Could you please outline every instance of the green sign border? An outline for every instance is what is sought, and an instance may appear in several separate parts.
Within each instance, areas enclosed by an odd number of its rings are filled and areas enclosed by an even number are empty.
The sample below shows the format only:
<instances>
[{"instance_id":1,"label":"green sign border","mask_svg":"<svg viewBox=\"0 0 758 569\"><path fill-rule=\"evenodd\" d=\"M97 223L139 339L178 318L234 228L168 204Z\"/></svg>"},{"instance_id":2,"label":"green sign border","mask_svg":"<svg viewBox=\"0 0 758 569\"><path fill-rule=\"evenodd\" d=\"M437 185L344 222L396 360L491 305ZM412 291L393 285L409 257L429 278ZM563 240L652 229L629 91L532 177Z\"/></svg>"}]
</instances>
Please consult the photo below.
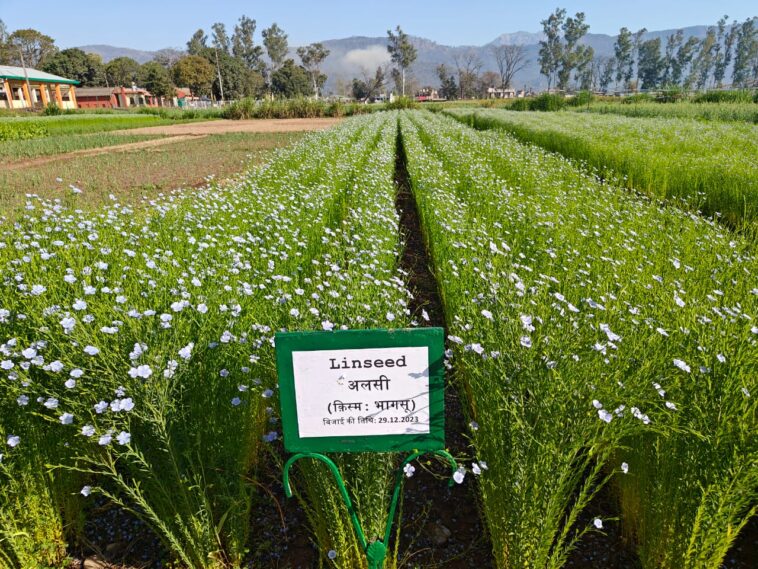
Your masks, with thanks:
<instances>
[{"instance_id":1,"label":"green sign border","mask_svg":"<svg viewBox=\"0 0 758 569\"><path fill-rule=\"evenodd\" d=\"M385 452L442 450L445 446L444 421L444 330L438 328L353 330L322 332L278 332L275 338L283 435L285 449L290 452ZM430 432L426 434L316 437L300 438L299 434L292 357L292 351L307 351L407 347L424 347L428 347L429 371Z\"/></svg>"}]
</instances>

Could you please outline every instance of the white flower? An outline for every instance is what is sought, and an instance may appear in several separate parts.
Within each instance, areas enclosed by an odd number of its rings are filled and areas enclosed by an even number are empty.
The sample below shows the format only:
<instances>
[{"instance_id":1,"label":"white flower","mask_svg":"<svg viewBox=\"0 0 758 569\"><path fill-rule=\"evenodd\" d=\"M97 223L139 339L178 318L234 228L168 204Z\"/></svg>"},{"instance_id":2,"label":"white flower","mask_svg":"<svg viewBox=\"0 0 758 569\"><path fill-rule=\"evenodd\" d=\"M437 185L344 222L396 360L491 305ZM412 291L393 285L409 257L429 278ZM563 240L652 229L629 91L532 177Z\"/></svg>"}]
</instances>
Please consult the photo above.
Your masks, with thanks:
<instances>
[{"instance_id":1,"label":"white flower","mask_svg":"<svg viewBox=\"0 0 758 569\"><path fill-rule=\"evenodd\" d=\"M99 438L98 443L101 446L107 446L111 443L112 439L112 437L110 433L106 433Z\"/></svg>"},{"instance_id":2,"label":"white flower","mask_svg":"<svg viewBox=\"0 0 758 569\"><path fill-rule=\"evenodd\" d=\"M687 373L691 373L691 369L690 366L686 364L683 360L677 359L673 359L673 364L678 368Z\"/></svg>"},{"instance_id":3,"label":"white flower","mask_svg":"<svg viewBox=\"0 0 758 569\"><path fill-rule=\"evenodd\" d=\"M60 323L63 328L65 333L70 333L73 329L76 323L75 319L71 317L66 317L61 320Z\"/></svg>"},{"instance_id":4,"label":"white flower","mask_svg":"<svg viewBox=\"0 0 758 569\"><path fill-rule=\"evenodd\" d=\"M296 308L292 308L289 313L292 317L298 318L300 315L300 311Z\"/></svg>"},{"instance_id":5,"label":"white flower","mask_svg":"<svg viewBox=\"0 0 758 569\"><path fill-rule=\"evenodd\" d=\"M20 395L16 400L18 405L20 406L24 406L28 405L29 401L29 397L26 395Z\"/></svg>"},{"instance_id":6,"label":"white flower","mask_svg":"<svg viewBox=\"0 0 758 569\"><path fill-rule=\"evenodd\" d=\"M726 357L722 354L717 354L717 358L720 363L725 363L726 361Z\"/></svg>"},{"instance_id":7,"label":"white flower","mask_svg":"<svg viewBox=\"0 0 758 569\"><path fill-rule=\"evenodd\" d=\"M428 322L430 319L428 312L424 309L422 309L422 318L423 320ZM757 331L754 333L758 333L758 328Z\"/></svg>"},{"instance_id":8,"label":"white flower","mask_svg":"<svg viewBox=\"0 0 758 569\"><path fill-rule=\"evenodd\" d=\"M11 447L16 447L20 442L20 436L10 435L7 438L6 444Z\"/></svg>"},{"instance_id":9,"label":"white flower","mask_svg":"<svg viewBox=\"0 0 758 569\"><path fill-rule=\"evenodd\" d=\"M271 398L273 395L274 394L272 390L271 389L267 389L262 393L262 397L267 398Z\"/></svg>"},{"instance_id":10,"label":"white flower","mask_svg":"<svg viewBox=\"0 0 758 569\"><path fill-rule=\"evenodd\" d=\"M31 290L30 293L34 296L38 296L43 294L47 289L45 286L41 285L33 285Z\"/></svg>"},{"instance_id":11,"label":"white flower","mask_svg":"<svg viewBox=\"0 0 758 569\"><path fill-rule=\"evenodd\" d=\"M84 497L88 497L91 493L92 489L90 485L87 485L83 486L80 492Z\"/></svg>"},{"instance_id":12,"label":"white flower","mask_svg":"<svg viewBox=\"0 0 758 569\"><path fill-rule=\"evenodd\" d=\"M530 337L528 336L522 336L520 340L520 344L524 347L529 348L532 346L532 341Z\"/></svg>"},{"instance_id":13,"label":"white flower","mask_svg":"<svg viewBox=\"0 0 758 569\"><path fill-rule=\"evenodd\" d=\"M94 409L97 414L101 414L107 410L109 406L109 404L108 403L104 401L100 401L100 402L94 405Z\"/></svg>"},{"instance_id":14,"label":"white flower","mask_svg":"<svg viewBox=\"0 0 758 569\"><path fill-rule=\"evenodd\" d=\"M72 423L73 421L74 416L72 414L68 413L63 413L59 418L60 422L64 425L68 425Z\"/></svg>"},{"instance_id":15,"label":"white flower","mask_svg":"<svg viewBox=\"0 0 758 569\"><path fill-rule=\"evenodd\" d=\"M674 300L678 307L683 307L685 306L685 301L683 301L675 292L674 296Z\"/></svg>"},{"instance_id":16,"label":"white flower","mask_svg":"<svg viewBox=\"0 0 758 569\"><path fill-rule=\"evenodd\" d=\"M65 387L69 389L72 389L76 387L76 380L71 378L72 379L68 379L64 384Z\"/></svg>"},{"instance_id":17,"label":"white flower","mask_svg":"<svg viewBox=\"0 0 758 569\"><path fill-rule=\"evenodd\" d=\"M601 331L605 332L609 341L612 342L616 342L622 339L618 334L613 333L610 329L608 324L600 324L599 327Z\"/></svg>"},{"instance_id":18,"label":"white flower","mask_svg":"<svg viewBox=\"0 0 758 569\"><path fill-rule=\"evenodd\" d=\"M665 404L666 407L671 410L677 410L677 408L675 404L673 402L667 401Z\"/></svg>"},{"instance_id":19,"label":"white flower","mask_svg":"<svg viewBox=\"0 0 758 569\"><path fill-rule=\"evenodd\" d=\"M329 550L329 551L327 554L327 555L330 560L334 560L337 556L337 552L334 550Z\"/></svg>"},{"instance_id":20,"label":"white flower","mask_svg":"<svg viewBox=\"0 0 758 569\"><path fill-rule=\"evenodd\" d=\"M76 299L76 300L72 306L73 309L77 311L81 311L86 309L87 308L87 304L85 301L80 299Z\"/></svg>"},{"instance_id":21,"label":"white flower","mask_svg":"<svg viewBox=\"0 0 758 569\"><path fill-rule=\"evenodd\" d=\"M532 326L533 320L532 316L522 314L520 317L520 320L525 331L532 332L536 329Z\"/></svg>"},{"instance_id":22,"label":"white flower","mask_svg":"<svg viewBox=\"0 0 758 569\"><path fill-rule=\"evenodd\" d=\"M43 404L47 409L51 409L52 410L57 408L59 404L59 403L58 399L51 397L46 400Z\"/></svg>"},{"instance_id":23,"label":"white flower","mask_svg":"<svg viewBox=\"0 0 758 569\"><path fill-rule=\"evenodd\" d=\"M129 444L131 440L131 434L125 431L121 431L117 437L117 441L120 445L124 446Z\"/></svg>"},{"instance_id":24,"label":"white flower","mask_svg":"<svg viewBox=\"0 0 758 569\"><path fill-rule=\"evenodd\" d=\"M599 409L598 414L599 418L607 423L611 422L613 418L613 414L603 409Z\"/></svg>"},{"instance_id":25,"label":"white flower","mask_svg":"<svg viewBox=\"0 0 758 569\"><path fill-rule=\"evenodd\" d=\"M622 462L621 467L622 472L625 474L627 474L629 470L629 466L628 463L624 462Z\"/></svg>"},{"instance_id":26,"label":"white flower","mask_svg":"<svg viewBox=\"0 0 758 569\"><path fill-rule=\"evenodd\" d=\"M479 465L475 462L473 462L471 467L472 473L477 476L480 475L482 471Z\"/></svg>"},{"instance_id":27,"label":"white flower","mask_svg":"<svg viewBox=\"0 0 758 569\"><path fill-rule=\"evenodd\" d=\"M664 329L659 327L655 329L657 332L665 337L668 337L669 335L667 331Z\"/></svg>"},{"instance_id":28,"label":"white flower","mask_svg":"<svg viewBox=\"0 0 758 569\"><path fill-rule=\"evenodd\" d=\"M148 378L152 375L152 371L149 365L141 365L137 367L132 367L128 372L130 377L135 378L140 377L144 379Z\"/></svg>"},{"instance_id":29,"label":"white flower","mask_svg":"<svg viewBox=\"0 0 758 569\"><path fill-rule=\"evenodd\" d=\"M91 425L86 425L82 428L81 432L83 436L89 437L93 436L95 433L95 428Z\"/></svg>"},{"instance_id":30,"label":"white flower","mask_svg":"<svg viewBox=\"0 0 758 569\"><path fill-rule=\"evenodd\" d=\"M241 400L239 397L235 397L231 400L231 404L236 407L240 405L242 401Z\"/></svg>"},{"instance_id":31,"label":"white flower","mask_svg":"<svg viewBox=\"0 0 758 569\"><path fill-rule=\"evenodd\" d=\"M322 329L325 331L332 331L334 327L333 323L327 320L326 320L322 322Z\"/></svg>"},{"instance_id":32,"label":"white flower","mask_svg":"<svg viewBox=\"0 0 758 569\"><path fill-rule=\"evenodd\" d=\"M84 352L89 355L92 356L97 355L100 351L99 349L93 346L89 345L84 348Z\"/></svg>"},{"instance_id":33,"label":"white flower","mask_svg":"<svg viewBox=\"0 0 758 569\"><path fill-rule=\"evenodd\" d=\"M406 477L409 478L413 476L415 472L415 467L411 464L409 463L404 466L403 470L405 474Z\"/></svg>"},{"instance_id":34,"label":"white flower","mask_svg":"<svg viewBox=\"0 0 758 569\"><path fill-rule=\"evenodd\" d=\"M593 521L594 528L601 529L603 528L603 523L601 519L599 518L595 518Z\"/></svg>"},{"instance_id":35,"label":"white flower","mask_svg":"<svg viewBox=\"0 0 758 569\"><path fill-rule=\"evenodd\" d=\"M396 317L395 316L392 312L387 312L386 317L387 320L390 321L394 321Z\"/></svg>"},{"instance_id":36,"label":"white flower","mask_svg":"<svg viewBox=\"0 0 758 569\"><path fill-rule=\"evenodd\" d=\"M453 480L458 484L462 484L464 480L465 476L465 468L463 467L459 467L453 475Z\"/></svg>"},{"instance_id":37,"label":"white flower","mask_svg":"<svg viewBox=\"0 0 758 569\"><path fill-rule=\"evenodd\" d=\"M30 360L36 357L37 355L37 350L33 348L28 348L22 351L22 353L23 357Z\"/></svg>"},{"instance_id":38,"label":"white flower","mask_svg":"<svg viewBox=\"0 0 758 569\"><path fill-rule=\"evenodd\" d=\"M10 360L3 360L0 364L0 368L4 370L9 370L14 368L15 366L14 362Z\"/></svg>"},{"instance_id":39,"label":"white flower","mask_svg":"<svg viewBox=\"0 0 758 569\"><path fill-rule=\"evenodd\" d=\"M185 360L189 360L190 359L195 343L191 342L188 344L180 350L179 351L179 356Z\"/></svg>"},{"instance_id":40,"label":"white flower","mask_svg":"<svg viewBox=\"0 0 758 569\"><path fill-rule=\"evenodd\" d=\"M487 310L482 310L481 312L482 316L483 316L489 320L493 320L493 313Z\"/></svg>"},{"instance_id":41,"label":"white flower","mask_svg":"<svg viewBox=\"0 0 758 569\"><path fill-rule=\"evenodd\" d=\"M206 304L202 303L198 305L197 305L196 309L199 313L204 314L208 312L208 308Z\"/></svg>"}]
</instances>

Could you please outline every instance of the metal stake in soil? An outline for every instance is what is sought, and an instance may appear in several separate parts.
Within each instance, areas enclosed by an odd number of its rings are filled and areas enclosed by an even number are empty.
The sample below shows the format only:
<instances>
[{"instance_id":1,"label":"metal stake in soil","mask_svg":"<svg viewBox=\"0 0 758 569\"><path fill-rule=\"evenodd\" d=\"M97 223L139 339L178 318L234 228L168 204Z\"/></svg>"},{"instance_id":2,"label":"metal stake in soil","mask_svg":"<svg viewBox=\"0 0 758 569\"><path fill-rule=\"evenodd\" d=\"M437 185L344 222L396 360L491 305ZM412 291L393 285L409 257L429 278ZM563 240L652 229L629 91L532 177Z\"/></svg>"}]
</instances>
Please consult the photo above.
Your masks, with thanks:
<instances>
[{"instance_id":1,"label":"metal stake in soil","mask_svg":"<svg viewBox=\"0 0 758 569\"><path fill-rule=\"evenodd\" d=\"M311 458L325 463L332 473L335 479L342 498L347 508L354 530L367 559L369 569L379 569L383 568L397 505L403 483L404 467L411 462L426 454L438 455L448 461L454 474L458 468L456 461L447 451L440 450L416 452L407 457L397 470L395 484L388 517L386 522L384 536L369 542L366 537L359 520L340 472L334 462L325 455L318 453L298 453L291 457L285 465L283 472L283 484L286 497L291 499L292 491L289 480L289 472L294 463L300 459ZM452 474L448 485L453 485Z\"/></svg>"}]
</instances>

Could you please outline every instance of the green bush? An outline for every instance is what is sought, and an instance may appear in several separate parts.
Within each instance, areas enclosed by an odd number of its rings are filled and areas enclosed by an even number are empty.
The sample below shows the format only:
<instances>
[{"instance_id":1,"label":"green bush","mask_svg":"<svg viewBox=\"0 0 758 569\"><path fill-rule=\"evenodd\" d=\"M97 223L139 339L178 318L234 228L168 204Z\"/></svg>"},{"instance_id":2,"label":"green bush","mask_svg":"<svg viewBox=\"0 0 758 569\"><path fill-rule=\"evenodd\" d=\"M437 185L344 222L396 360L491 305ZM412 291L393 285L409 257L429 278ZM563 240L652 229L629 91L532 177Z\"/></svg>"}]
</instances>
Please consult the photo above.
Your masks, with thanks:
<instances>
[{"instance_id":1,"label":"green bush","mask_svg":"<svg viewBox=\"0 0 758 569\"><path fill-rule=\"evenodd\" d=\"M744 90L720 91L709 91L695 95L692 99L692 102L699 103L747 103L758 102L758 90L754 93L746 89Z\"/></svg>"},{"instance_id":2,"label":"green bush","mask_svg":"<svg viewBox=\"0 0 758 569\"><path fill-rule=\"evenodd\" d=\"M49 102L44 109L42 114L45 116L58 116L62 114L62 110L57 104L53 102Z\"/></svg>"},{"instance_id":3,"label":"green bush","mask_svg":"<svg viewBox=\"0 0 758 569\"><path fill-rule=\"evenodd\" d=\"M590 104L594 99L593 94L589 91L579 91L575 96L571 98L566 100L567 105L573 107L577 107L586 106Z\"/></svg>"},{"instance_id":4,"label":"green bush","mask_svg":"<svg viewBox=\"0 0 758 569\"><path fill-rule=\"evenodd\" d=\"M529 110L536 111L557 111L566 107L567 103L565 98L561 95L545 93L529 100Z\"/></svg>"},{"instance_id":5,"label":"green bush","mask_svg":"<svg viewBox=\"0 0 758 569\"><path fill-rule=\"evenodd\" d=\"M23 140L47 136L48 132L46 128L40 124L35 122L0 122L0 141Z\"/></svg>"}]
</instances>

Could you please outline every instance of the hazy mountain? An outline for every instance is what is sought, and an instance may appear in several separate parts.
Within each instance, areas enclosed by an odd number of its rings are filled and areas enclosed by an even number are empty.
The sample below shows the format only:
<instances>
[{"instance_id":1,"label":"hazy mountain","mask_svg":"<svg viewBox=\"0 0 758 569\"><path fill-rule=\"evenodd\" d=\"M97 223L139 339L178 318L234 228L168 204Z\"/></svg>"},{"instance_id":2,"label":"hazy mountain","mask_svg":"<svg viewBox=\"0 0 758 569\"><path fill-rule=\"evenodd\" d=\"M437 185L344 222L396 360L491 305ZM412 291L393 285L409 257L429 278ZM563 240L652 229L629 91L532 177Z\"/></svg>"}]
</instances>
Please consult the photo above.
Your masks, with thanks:
<instances>
[{"instance_id":1,"label":"hazy mountain","mask_svg":"<svg viewBox=\"0 0 758 569\"><path fill-rule=\"evenodd\" d=\"M515 87L540 89L546 87L546 79L540 75L538 61L539 42L543 37L543 33L518 32L502 34L483 46L448 46L420 37L410 38L417 49L418 57L412 68L413 83L417 86L438 85L439 81L436 72L437 66L442 63L453 69L455 58L473 50L483 63L481 72L497 69L491 47L502 44L524 44L529 64L514 77ZM377 66L389 63L389 56L386 49L387 37L375 37L355 36L347 38L322 41L331 53L323 65L323 71L328 77L326 91L340 91L350 85L354 77L361 77L365 73L373 76ZM100 54L105 62L117 57L129 56L141 63L151 60L157 53L169 51L177 54L177 50L144 51L105 45L81 46L83 51ZM612 56L615 36L590 33L581 41L593 47L596 56ZM683 27L685 39L691 36L705 37L707 26ZM678 30L649 31L642 39L662 38L665 46L665 38ZM297 61L294 47L289 54Z\"/></svg>"}]
</instances>

